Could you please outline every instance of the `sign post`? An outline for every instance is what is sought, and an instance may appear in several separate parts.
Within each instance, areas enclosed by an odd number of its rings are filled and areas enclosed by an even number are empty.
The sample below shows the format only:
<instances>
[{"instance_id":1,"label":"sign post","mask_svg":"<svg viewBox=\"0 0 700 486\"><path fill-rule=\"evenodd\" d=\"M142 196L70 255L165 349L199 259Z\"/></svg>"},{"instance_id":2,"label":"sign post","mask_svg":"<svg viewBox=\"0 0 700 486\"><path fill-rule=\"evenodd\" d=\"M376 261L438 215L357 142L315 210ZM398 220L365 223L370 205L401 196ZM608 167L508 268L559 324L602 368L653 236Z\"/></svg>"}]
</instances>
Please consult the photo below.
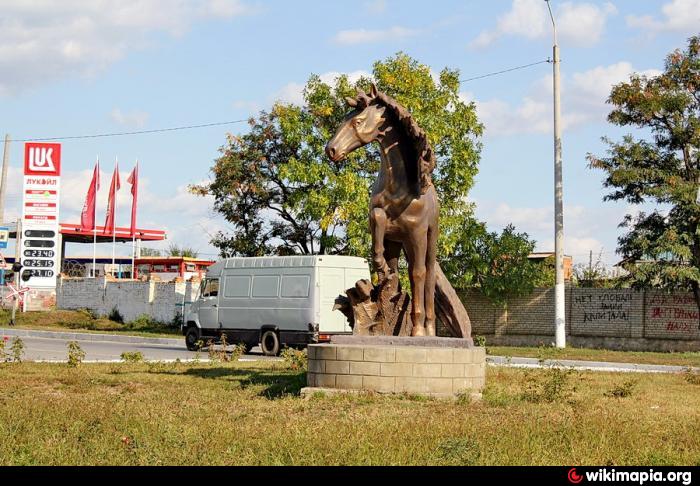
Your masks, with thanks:
<instances>
[{"instance_id":1,"label":"sign post","mask_svg":"<svg viewBox=\"0 0 700 486\"><path fill-rule=\"evenodd\" d=\"M61 145L54 143L25 143L23 198L21 236L17 241L22 241L21 256L22 267L20 279L33 293L55 293L57 276L60 271L59 250L59 215L61 159Z\"/></svg>"}]
</instances>

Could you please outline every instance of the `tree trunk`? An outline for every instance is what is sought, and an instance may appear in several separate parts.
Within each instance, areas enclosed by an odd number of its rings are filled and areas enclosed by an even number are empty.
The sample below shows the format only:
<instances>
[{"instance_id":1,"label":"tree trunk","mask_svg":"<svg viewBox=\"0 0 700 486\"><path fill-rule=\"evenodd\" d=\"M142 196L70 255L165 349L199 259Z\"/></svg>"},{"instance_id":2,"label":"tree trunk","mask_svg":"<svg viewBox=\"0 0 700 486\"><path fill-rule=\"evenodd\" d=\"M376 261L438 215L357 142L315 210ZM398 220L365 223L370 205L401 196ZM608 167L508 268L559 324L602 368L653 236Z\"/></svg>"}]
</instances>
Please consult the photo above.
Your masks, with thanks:
<instances>
[{"instance_id":1,"label":"tree trunk","mask_svg":"<svg viewBox=\"0 0 700 486\"><path fill-rule=\"evenodd\" d=\"M695 298L697 308L698 306L699 317L700 315L700 286L697 281L696 283L695 281L691 284ZM700 324L700 316L699 318L699 326Z\"/></svg>"},{"instance_id":2,"label":"tree trunk","mask_svg":"<svg viewBox=\"0 0 700 486\"><path fill-rule=\"evenodd\" d=\"M436 276L435 307L437 318L447 326L452 336L462 338L471 339L471 323L466 309L452 286L436 261Z\"/></svg>"}]
</instances>

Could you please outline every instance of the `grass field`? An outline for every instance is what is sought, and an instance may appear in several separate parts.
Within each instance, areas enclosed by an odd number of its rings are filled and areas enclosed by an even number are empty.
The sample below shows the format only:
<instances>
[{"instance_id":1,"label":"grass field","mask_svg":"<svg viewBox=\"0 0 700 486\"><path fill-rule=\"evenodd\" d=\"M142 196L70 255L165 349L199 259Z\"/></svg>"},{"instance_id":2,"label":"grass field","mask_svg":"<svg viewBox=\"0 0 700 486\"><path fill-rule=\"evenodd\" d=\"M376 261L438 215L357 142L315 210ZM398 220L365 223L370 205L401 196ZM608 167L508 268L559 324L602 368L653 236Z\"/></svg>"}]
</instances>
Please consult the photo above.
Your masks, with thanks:
<instances>
[{"instance_id":1,"label":"grass field","mask_svg":"<svg viewBox=\"0 0 700 486\"><path fill-rule=\"evenodd\" d=\"M700 377L696 375L630 375L552 370L489 369L484 399L476 404L464 400L439 401L407 396L392 397L373 395L299 398L299 391L305 380L304 372L293 372L280 363L82 365L77 368L54 364L7 364L0 366L0 464L298 464L460 464L601 464L700 465Z\"/></svg>"},{"instance_id":2,"label":"grass field","mask_svg":"<svg viewBox=\"0 0 700 486\"><path fill-rule=\"evenodd\" d=\"M562 359L626 363L653 364L700 367L700 352L678 352L674 353L664 352L616 351L600 349L574 348L569 347L562 349L551 347L509 347L487 346L487 354L491 355L517 357L531 357L541 359Z\"/></svg>"},{"instance_id":3,"label":"grass field","mask_svg":"<svg viewBox=\"0 0 700 486\"><path fill-rule=\"evenodd\" d=\"M37 312L17 313L16 328L58 331L107 333L116 334L125 334L152 337L174 337L180 335L179 327L173 327L144 318L139 319L133 322L125 323L116 322L105 317L97 317L86 311L60 310L55 310L48 312ZM0 327L9 327L11 315L9 311L0 309Z\"/></svg>"}]
</instances>

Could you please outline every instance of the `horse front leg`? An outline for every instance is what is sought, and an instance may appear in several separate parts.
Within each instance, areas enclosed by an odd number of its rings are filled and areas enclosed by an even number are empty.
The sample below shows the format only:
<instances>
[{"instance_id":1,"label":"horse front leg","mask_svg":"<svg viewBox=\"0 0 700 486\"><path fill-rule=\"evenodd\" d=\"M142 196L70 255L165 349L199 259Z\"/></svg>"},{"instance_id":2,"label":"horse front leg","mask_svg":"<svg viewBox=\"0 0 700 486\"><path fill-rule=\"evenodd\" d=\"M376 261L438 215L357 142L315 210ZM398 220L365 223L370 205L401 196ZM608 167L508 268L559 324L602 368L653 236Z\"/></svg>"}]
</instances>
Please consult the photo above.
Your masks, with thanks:
<instances>
[{"instance_id":1,"label":"horse front leg","mask_svg":"<svg viewBox=\"0 0 700 486\"><path fill-rule=\"evenodd\" d=\"M412 310L411 315L413 326L411 332L412 336L425 336L426 332L425 321L426 321L425 308L426 266L427 239L424 231L422 235L414 234L421 232L417 230L415 233L410 236L408 241L404 248L407 254L409 273L412 295Z\"/></svg>"},{"instance_id":2,"label":"horse front leg","mask_svg":"<svg viewBox=\"0 0 700 486\"><path fill-rule=\"evenodd\" d=\"M383 282L390 270L385 257L384 239L386 230L387 218L385 211L380 208L375 208L370 211L370 225L373 243L373 261L375 270L378 275L378 283Z\"/></svg>"}]
</instances>

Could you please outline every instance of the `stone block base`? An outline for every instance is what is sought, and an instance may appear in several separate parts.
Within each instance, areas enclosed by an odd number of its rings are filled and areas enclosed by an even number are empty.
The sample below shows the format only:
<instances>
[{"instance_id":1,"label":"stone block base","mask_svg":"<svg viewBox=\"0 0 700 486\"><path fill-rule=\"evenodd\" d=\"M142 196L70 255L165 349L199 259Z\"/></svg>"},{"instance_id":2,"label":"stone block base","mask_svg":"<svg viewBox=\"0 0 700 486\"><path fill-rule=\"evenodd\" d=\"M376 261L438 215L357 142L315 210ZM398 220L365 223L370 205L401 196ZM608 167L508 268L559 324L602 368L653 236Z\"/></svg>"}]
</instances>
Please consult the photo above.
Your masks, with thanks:
<instances>
[{"instance_id":1,"label":"stone block base","mask_svg":"<svg viewBox=\"0 0 700 486\"><path fill-rule=\"evenodd\" d=\"M465 340L450 338L440 339L439 343L433 338L420 343L420 338L403 338L411 341L405 343L394 341L390 344L378 340L373 342L367 336L354 342L346 337L341 343L308 345L308 388L303 390L305 395L311 394L315 391L371 391L381 393L406 393L445 398L466 394L478 399L485 384L485 348L465 345Z\"/></svg>"}]
</instances>

